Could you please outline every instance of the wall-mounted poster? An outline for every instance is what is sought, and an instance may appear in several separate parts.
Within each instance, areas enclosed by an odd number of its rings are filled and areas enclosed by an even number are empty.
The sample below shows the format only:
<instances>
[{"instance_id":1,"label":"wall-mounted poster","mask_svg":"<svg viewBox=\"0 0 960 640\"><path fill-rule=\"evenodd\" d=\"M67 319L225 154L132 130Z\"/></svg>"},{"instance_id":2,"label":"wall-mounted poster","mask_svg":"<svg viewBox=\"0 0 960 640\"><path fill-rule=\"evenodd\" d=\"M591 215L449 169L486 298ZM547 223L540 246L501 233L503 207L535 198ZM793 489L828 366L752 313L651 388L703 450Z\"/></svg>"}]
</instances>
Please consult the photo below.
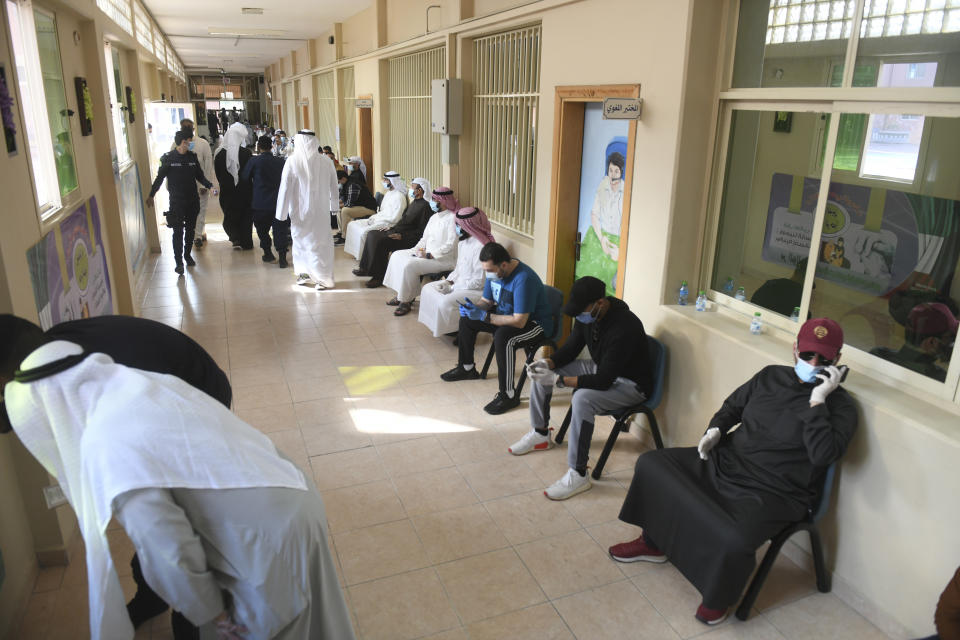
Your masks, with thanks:
<instances>
[{"instance_id":1,"label":"wall-mounted poster","mask_svg":"<svg viewBox=\"0 0 960 640\"><path fill-rule=\"evenodd\" d=\"M74 79L77 102L79 109L79 119L82 136L87 136L92 134L93 112L92 97L88 87L86 79L82 77L75 77Z\"/></svg>"},{"instance_id":2,"label":"wall-mounted poster","mask_svg":"<svg viewBox=\"0 0 960 640\"><path fill-rule=\"evenodd\" d=\"M105 250L102 242L101 223L95 198L91 198L59 223L54 229L28 250L26 256L30 271L41 327L45 330L61 322L114 313Z\"/></svg>"},{"instance_id":3,"label":"wall-mounted poster","mask_svg":"<svg viewBox=\"0 0 960 640\"><path fill-rule=\"evenodd\" d=\"M607 295L616 295L618 283L618 266L624 197L624 186L630 121L603 119L603 103L589 103L585 106L578 227L580 250L575 272L577 278L588 275L596 277L606 284Z\"/></svg>"},{"instance_id":4,"label":"wall-mounted poster","mask_svg":"<svg viewBox=\"0 0 960 640\"><path fill-rule=\"evenodd\" d=\"M17 154L16 137L16 126L12 106L13 108L14 101L9 91L7 83L5 67L0 63L0 113L2 113L2 123L8 156L13 156Z\"/></svg>"},{"instance_id":5,"label":"wall-mounted poster","mask_svg":"<svg viewBox=\"0 0 960 640\"><path fill-rule=\"evenodd\" d=\"M124 221L123 228L131 269L135 274L147 249L146 219L140 185L138 164L134 163L120 174L119 188L121 211Z\"/></svg>"}]
</instances>

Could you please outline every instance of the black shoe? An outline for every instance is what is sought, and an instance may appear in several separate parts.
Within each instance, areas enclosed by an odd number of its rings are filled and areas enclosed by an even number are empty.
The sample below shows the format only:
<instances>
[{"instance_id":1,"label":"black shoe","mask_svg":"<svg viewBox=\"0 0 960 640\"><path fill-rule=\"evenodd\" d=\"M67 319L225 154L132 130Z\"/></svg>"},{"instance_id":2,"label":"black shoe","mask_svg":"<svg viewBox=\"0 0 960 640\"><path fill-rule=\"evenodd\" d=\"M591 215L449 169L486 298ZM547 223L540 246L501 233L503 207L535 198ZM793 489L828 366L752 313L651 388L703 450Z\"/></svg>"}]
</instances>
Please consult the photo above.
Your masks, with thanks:
<instances>
[{"instance_id":1,"label":"black shoe","mask_svg":"<svg viewBox=\"0 0 960 640\"><path fill-rule=\"evenodd\" d=\"M274 262L277 259L270 249L266 249L262 257L263 262L270 263Z\"/></svg>"},{"instance_id":2,"label":"black shoe","mask_svg":"<svg viewBox=\"0 0 960 640\"><path fill-rule=\"evenodd\" d=\"M355 276L364 277L368 276L368 274L364 271L358 268L356 268L352 270L352 272Z\"/></svg>"},{"instance_id":3,"label":"black shoe","mask_svg":"<svg viewBox=\"0 0 960 640\"><path fill-rule=\"evenodd\" d=\"M377 279L371 279L364 285L368 288L377 288L383 286L382 281L381 281Z\"/></svg>"},{"instance_id":4,"label":"black shoe","mask_svg":"<svg viewBox=\"0 0 960 640\"><path fill-rule=\"evenodd\" d=\"M167 610L169 607L164 601L154 594L150 597L144 597L143 594L138 594L126 605L128 614L135 629L145 622Z\"/></svg>"},{"instance_id":5,"label":"black shoe","mask_svg":"<svg viewBox=\"0 0 960 640\"><path fill-rule=\"evenodd\" d=\"M443 381L454 381L478 379L480 375L475 366L469 370L458 364L456 367L440 375Z\"/></svg>"},{"instance_id":6,"label":"black shoe","mask_svg":"<svg viewBox=\"0 0 960 640\"><path fill-rule=\"evenodd\" d=\"M198 237L194 241L194 245L197 249L202 248L203 244L203 239Z\"/></svg>"},{"instance_id":7,"label":"black shoe","mask_svg":"<svg viewBox=\"0 0 960 640\"><path fill-rule=\"evenodd\" d=\"M195 261L192 257L191 255L185 254L184 257L184 261L187 267L192 267L196 266L196 262Z\"/></svg>"},{"instance_id":8,"label":"black shoe","mask_svg":"<svg viewBox=\"0 0 960 640\"><path fill-rule=\"evenodd\" d=\"M337 246L343 245L345 243L345 239L342 237L334 237L334 245Z\"/></svg>"},{"instance_id":9,"label":"black shoe","mask_svg":"<svg viewBox=\"0 0 960 640\"><path fill-rule=\"evenodd\" d=\"M175 272L180 275L184 275L184 268L182 264L178 264L175 268Z\"/></svg>"},{"instance_id":10,"label":"black shoe","mask_svg":"<svg viewBox=\"0 0 960 640\"><path fill-rule=\"evenodd\" d=\"M496 415L504 413L520 405L520 399L517 394L512 398L508 397L504 392L498 392L494 399L484 407L484 411L492 415Z\"/></svg>"},{"instance_id":11,"label":"black shoe","mask_svg":"<svg viewBox=\"0 0 960 640\"><path fill-rule=\"evenodd\" d=\"M232 250L241 250L242 248L240 244L236 242L233 242L232 245Z\"/></svg>"},{"instance_id":12,"label":"black shoe","mask_svg":"<svg viewBox=\"0 0 960 640\"><path fill-rule=\"evenodd\" d=\"M279 260L278 264L279 268L288 268L288 263L286 257L286 251L282 251L284 252L279 252Z\"/></svg>"}]
</instances>

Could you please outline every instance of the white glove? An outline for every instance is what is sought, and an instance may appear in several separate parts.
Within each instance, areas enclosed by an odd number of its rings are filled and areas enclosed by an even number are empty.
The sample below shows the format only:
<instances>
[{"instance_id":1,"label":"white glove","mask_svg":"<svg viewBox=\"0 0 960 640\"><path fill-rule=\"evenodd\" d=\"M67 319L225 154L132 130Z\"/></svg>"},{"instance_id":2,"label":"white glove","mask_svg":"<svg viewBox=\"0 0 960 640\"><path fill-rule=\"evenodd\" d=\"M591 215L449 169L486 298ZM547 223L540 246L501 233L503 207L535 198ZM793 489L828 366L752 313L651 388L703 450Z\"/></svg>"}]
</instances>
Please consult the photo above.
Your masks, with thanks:
<instances>
[{"instance_id":1,"label":"white glove","mask_svg":"<svg viewBox=\"0 0 960 640\"><path fill-rule=\"evenodd\" d=\"M531 380L535 381L544 386L552 387L556 385L560 376L556 373L545 366L546 365L538 366L537 361L527 366L527 373Z\"/></svg>"},{"instance_id":2,"label":"white glove","mask_svg":"<svg viewBox=\"0 0 960 640\"><path fill-rule=\"evenodd\" d=\"M698 452L702 460L707 460L709 452L714 448L721 438L721 434L719 428L714 427L707 430L698 445Z\"/></svg>"},{"instance_id":3,"label":"white glove","mask_svg":"<svg viewBox=\"0 0 960 640\"><path fill-rule=\"evenodd\" d=\"M538 370L549 370L551 369L549 361L545 358L541 358L531 363L528 367L528 373L531 368Z\"/></svg>"},{"instance_id":4,"label":"white glove","mask_svg":"<svg viewBox=\"0 0 960 640\"><path fill-rule=\"evenodd\" d=\"M816 377L823 381L812 389L810 397L810 405L824 404L827 396L837 388L840 384L841 372L836 366L828 366Z\"/></svg>"},{"instance_id":5,"label":"white glove","mask_svg":"<svg viewBox=\"0 0 960 640\"><path fill-rule=\"evenodd\" d=\"M438 280L434 285L437 291L443 294L447 294L451 292L453 288L452 283L446 280Z\"/></svg>"}]
</instances>

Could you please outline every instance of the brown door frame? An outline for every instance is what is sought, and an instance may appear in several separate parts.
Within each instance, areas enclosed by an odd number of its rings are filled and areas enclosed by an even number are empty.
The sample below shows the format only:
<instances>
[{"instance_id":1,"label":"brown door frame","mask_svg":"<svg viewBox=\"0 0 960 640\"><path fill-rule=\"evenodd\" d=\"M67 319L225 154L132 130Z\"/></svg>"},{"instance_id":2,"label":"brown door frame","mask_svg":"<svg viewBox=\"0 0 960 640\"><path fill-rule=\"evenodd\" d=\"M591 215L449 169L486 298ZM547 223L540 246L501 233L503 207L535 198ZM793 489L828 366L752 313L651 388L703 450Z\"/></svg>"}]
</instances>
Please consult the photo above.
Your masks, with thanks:
<instances>
[{"instance_id":1,"label":"brown door frame","mask_svg":"<svg viewBox=\"0 0 960 640\"><path fill-rule=\"evenodd\" d=\"M377 174L374 168L373 155L373 145L372 108L358 108L356 121L358 130L353 133L357 136L357 142L358 154L364 162L367 168L367 174L366 179L368 187L374 190L372 186L377 184ZM367 95L357 96L358 99L372 99L373 95Z\"/></svg>"},{"instance_id":2,"label":"brown door frame","mask_svg":"<svg viewBox=\"0 0 960 640\"><path fill-rule=\"evenodd\" d=\"M640 98L640 84L559 86L556 89L553 145L547 282L567 293L573 282L575 270L575 245L579 214L579 199L585 105L592 102L602 102L604 98ZM637 124L637 120L631 120L629 125L627 154L624 172L624 192L616 296L622 298L625 271Z\"/></svg>"}]
</instances>

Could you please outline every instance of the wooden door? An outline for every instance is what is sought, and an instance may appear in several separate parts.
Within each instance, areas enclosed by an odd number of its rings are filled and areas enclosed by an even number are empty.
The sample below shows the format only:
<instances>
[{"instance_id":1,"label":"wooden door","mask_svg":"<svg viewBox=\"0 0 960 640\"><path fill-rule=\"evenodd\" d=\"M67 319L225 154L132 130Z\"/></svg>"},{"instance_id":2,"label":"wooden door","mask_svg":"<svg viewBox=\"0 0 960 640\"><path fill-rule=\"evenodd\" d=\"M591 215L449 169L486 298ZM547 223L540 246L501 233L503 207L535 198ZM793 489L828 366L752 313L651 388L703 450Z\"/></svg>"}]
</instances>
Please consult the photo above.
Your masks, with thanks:
<instances>
[{"instance_id":1,"label":"wooden door","mask_svg":"<svg viewBox=\"0 0 960 640\"><path fill-rule=\"evenodd\" d=\"M359 156L360 155L367 167L367 182L368 186L377 184L377 174L374 167L373 156L372 109L368 108L360 108L357 115Z\"/></svg>"}]
</instances>

